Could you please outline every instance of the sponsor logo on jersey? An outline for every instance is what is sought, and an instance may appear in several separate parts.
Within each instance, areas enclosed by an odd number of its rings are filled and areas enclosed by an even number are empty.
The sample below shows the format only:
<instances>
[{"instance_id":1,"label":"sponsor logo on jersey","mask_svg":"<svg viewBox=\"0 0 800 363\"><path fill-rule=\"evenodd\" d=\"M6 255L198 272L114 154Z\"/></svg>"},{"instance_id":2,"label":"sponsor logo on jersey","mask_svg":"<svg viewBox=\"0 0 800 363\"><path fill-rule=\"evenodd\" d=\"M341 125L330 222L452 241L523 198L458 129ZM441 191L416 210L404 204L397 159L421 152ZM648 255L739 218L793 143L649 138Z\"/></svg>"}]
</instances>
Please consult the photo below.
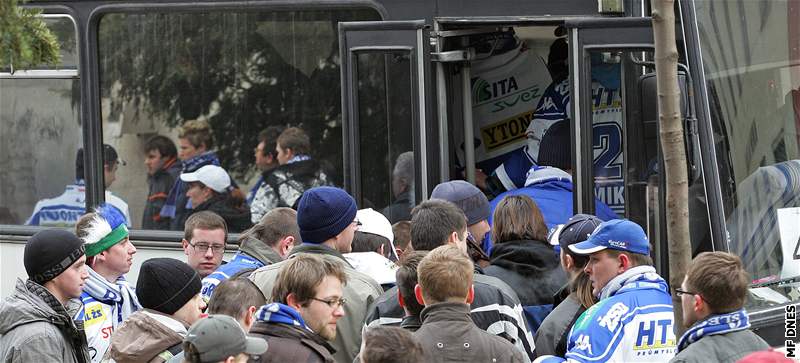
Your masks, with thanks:
<instances>
[{"instance_id":1,"label":"sponsor logo on jersey","mask_svg":"<svg viewBox=\"0 0 800 363\"><path fill-rule=\"evenodd\" d=\"M667 318L665 319L642 321L639 322L635 344L633 349L637 356L642 356L656 354L675 354L677 342L672 331L673 320Z\"/></svg>"},{"instance_id":2,"label":"sponsor logo on jersey","mask_svg":"<svg viewBox=\"0 0 800 363\"><path fill-rule=\"evenodd\" d=\"M612 332L616 330L622 316L626 314L630 310L624 303L618 302L611 307L604 316L599 319L599 325L606 328Z\"/></svg>"},{"instance_id":3,"label":"sponsor logo on jersey","mask_svg":"<svg viewBox=\"0 0 800 363\"><path fill-rule=\"evenodd\" d=\"M477 77L473 83L472 92L473 90L473 102L479 103L498 98L515 91L519 88L515 77L512 76L507 78L503 78L493 82L489 82L484 79Z\"/></svg>"},{"instance_id":4,"label":"sponsor logo on jersey","mask_svg":"<svg viewBox=\"0 0 800 363\"><path fill-rule=\"evenodd\" d=\"M105 320L105 316L102 304L98 302L94 302L92 303L86 304L85 308L84 323L84 327L88 328L97 324L102 324Z\"/></svg>"},{"instance_id":5,"label":"sponsor logo on jersey","mask_svg":"<svg viewBox=\"0 0 800 363\"><path fill-rule=\"evenodd\" d=\"M480 133L483 144L488 151L493 150L526 137L526 131L533 117L534 111L531 110L491 124L481 127Z\"/></svg>"}]
</instances>

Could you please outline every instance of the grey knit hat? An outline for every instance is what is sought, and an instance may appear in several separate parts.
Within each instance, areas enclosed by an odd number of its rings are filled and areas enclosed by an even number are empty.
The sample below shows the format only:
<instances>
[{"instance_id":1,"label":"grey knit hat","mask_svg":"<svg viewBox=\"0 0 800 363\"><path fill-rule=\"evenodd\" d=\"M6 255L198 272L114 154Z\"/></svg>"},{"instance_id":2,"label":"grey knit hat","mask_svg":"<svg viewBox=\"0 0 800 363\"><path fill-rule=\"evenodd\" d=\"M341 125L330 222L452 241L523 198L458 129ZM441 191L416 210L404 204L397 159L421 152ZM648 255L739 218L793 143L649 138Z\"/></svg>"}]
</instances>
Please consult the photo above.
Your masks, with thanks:
<instances>
[{"instance_id":1,"label":"grey knit hat","mask_svg":"<svg viewBox=\"0 0 800 363\"><path fill-rule=\"evenodd\" d=\"M484 220L488 220L490 213L489 201L482 191L475 186L463 180L455 180L438 184L431 193L431 199L441 199L451 202L460 208L465 214L468 220L467 224L472 225Z\"/></svg>"}]
</instances>

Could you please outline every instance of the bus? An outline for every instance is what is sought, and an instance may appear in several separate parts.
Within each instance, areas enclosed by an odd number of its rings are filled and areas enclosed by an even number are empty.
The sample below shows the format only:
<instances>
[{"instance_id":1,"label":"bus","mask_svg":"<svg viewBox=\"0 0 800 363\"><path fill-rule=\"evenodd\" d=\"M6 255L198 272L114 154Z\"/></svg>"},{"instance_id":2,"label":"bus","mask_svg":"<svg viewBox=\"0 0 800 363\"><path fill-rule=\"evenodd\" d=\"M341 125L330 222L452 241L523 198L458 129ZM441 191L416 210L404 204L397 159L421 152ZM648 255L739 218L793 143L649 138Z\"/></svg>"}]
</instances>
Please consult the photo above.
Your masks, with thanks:
<instances>
[{"instance_id":1,"label":"bus","mask_svg":"<svg viewBox=\"0 0 800 363\"><path fill-rule=\"evenodd\" d=\"M24 6L43 10L42 17L61 43L61 63L27 70L0 69L0 297L12 293L15 278L25 276L20 262L25 241L40 228L30 221L38 201L60 197L70 185L81 189L84 206L93 207L114 196L128 203L132 240L139 250L131 275L134 281L141 261L152 256L181 256L181 231L143 230L141 219L148 192L143 143L156 133L175 139L180 125L186 120L205 119L212 127L221 164L245 192L258 180L253 153L260 131L271 125L300 127L310 136L313 156L329 167L332 182L352 193L361 207L382 210L395 203L419 204L439 182L461 178L485 187L487 178L513 184L512 175L497 171L507 156L533 144L529 141L546 127L531 121L544 92L557 81L560 94L569 98L574 213L593 213L597 197L616 213L643 226L650 240L657 270L668 277L665 183L659 144L650 3L643 0L509 0L496 3L476 0L264 0L242 1L208 0L32 0ZM793 0L677 0L675 7L680 86L689 178L689 205L692 252L728 251L740 256L753 280L747 305L753 329L773 346L784 345L783 325L786 308L800 300L800 24L800 4ZM397 189L395 163L405 153L413 155L412 182L400 193ZM104 143L114 147L121 161L111 183L103 168ZM76 162L86 167L76 173Z\"/></svg>"}]
</instances>

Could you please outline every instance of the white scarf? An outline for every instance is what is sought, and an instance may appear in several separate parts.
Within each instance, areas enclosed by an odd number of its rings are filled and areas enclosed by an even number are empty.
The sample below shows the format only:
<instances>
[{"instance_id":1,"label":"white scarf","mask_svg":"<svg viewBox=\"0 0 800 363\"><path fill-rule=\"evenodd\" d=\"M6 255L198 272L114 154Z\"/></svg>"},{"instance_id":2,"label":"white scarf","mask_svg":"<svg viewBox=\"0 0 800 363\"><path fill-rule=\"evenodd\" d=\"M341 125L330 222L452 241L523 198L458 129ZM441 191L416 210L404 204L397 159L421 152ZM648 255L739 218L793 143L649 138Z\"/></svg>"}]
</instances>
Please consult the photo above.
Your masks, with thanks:
<instances>
[{"instance_id":1,"label":"white scarf","mask_svg":"<svg viewBox=\"0 0 800 363\"><path fill-rule=\"evenodd\" d=\"M89 276L85 283L83 290L95 299L103 303L112 307L112 326L115 328L135 312L142 308L137 298L135 293L123 276L119 277L114 284L108 282L106 279L91 268L88 268Z\"/></svg>"}]
</instances>

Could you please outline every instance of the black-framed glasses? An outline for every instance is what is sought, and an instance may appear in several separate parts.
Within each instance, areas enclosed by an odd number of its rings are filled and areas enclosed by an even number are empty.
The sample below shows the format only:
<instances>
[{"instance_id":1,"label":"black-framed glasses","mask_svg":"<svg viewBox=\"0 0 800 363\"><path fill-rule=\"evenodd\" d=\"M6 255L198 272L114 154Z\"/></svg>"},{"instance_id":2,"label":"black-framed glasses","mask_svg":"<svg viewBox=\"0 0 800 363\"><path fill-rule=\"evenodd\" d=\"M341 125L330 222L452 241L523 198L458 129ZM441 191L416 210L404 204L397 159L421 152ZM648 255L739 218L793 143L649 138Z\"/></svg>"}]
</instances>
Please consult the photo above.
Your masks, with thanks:
<instances>
[{"instance_id":1,"label":"black-framed glasses","mask_svg":"<svg viewBox=\"0 0 800 363\"><path fill-rule=\"evenodd\" d=\"M677 296L690 295L699 295L699 294L694 292L683 290L680 288L673 288L674 291Z\"/></svg>"},{"instance_id":2,"label":"black-framed glasses","mask_svg":"<svg viewBox=\"0 0 800 363\"><path fill-rule=\"evenodd\" d=\"M189 245L191 245L196 252L202 253L206 253L208 250L210 248L214 254L220 254L224 252L225 246L223 245L211 244L203 242L191 243L190 241Z\"/></svg>"},{"instance_id":3,"label":"black-framed glasses","mask_svg":"<svg viewBox=\"0 0 800 363\"><path fill-rule=\"evenodd\" d=\"M312 297L311 300L313 300L325 303L330 307L334 309L335 309L341 306L343 307L344 306L346 302L346 298L339 298L326 300L324 299L320 299Z\"/></svg>"}]
</instances>

